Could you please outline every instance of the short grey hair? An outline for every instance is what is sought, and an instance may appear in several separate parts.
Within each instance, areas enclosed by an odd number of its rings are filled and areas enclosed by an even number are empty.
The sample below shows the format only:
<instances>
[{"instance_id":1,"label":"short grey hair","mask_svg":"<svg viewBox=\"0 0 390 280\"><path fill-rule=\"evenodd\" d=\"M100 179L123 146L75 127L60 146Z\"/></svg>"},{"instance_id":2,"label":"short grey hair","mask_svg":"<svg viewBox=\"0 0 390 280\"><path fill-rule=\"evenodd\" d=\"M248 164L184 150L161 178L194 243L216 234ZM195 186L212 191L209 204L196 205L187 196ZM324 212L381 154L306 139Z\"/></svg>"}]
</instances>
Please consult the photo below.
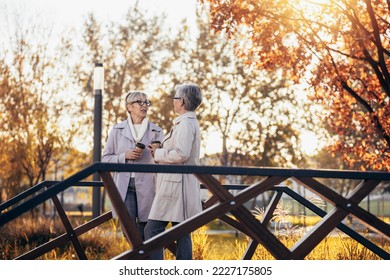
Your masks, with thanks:
<instances>
[{"instance_id":1,"label":"short grey hair","mask_svg":"<svg viewBox=\"0 0 390 280\"><path fill-rule=\"evenodd\" d=\"M138 91L132 91L128 93L125 99L125 103L127 104L131 104L133 102L143 98L147 99L147 95L145 93Z\"/></svg>"},{"instance_id":2,"label":"short grey hair","mask_svg":"<svg viewBox=\"0 0 390 280\"><path fill-rule=\"evenodd\" d=\"M178 85L175 88L176 96L182 98L184 103L184 109L188 111L195 111L202 102L202 94L201 90L197 84L191 83L186 83Z\"/></svg>"}]
</instances>

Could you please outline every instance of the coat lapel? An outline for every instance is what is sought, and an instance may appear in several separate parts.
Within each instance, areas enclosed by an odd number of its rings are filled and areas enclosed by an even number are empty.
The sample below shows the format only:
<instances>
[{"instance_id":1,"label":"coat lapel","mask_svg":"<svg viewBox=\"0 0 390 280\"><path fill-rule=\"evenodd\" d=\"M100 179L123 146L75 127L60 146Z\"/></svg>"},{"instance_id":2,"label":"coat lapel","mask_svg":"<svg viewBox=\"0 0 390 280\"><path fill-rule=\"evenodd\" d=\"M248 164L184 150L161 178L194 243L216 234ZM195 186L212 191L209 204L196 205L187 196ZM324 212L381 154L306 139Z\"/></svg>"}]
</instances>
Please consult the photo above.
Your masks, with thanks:
<instances>
[{"instance_id":1,"label":"coat lapel","mask_svg":"<svg viewBox=\"0 0 390 280\"><path fill-rule=\"evenodd\" d=\"M163 144L163 143L169 139L170 138L171 138L173 131L173 127L172 127L168 134L165 136L161 144L162 146Z\"/></svg>"},{"instance_id":2,"label":"coat lapel","mask_svg":"<svg viewBox=\"0 0 390 280\"><path fill-rule=\"evenodd\" d=\"M127 120L121 123L123 126L122 135L130 140L130 141L135 142L129 126L127 122Z\"/></svg>"},{"instance_id":3,"label":"coat lapel","mask_svg":"<svg viewBox=\"0 0 390 280\"><path fill-rule=\"evenodd\" d=\"M192 118L196 119L196 115L195 112L190 111L192 112L187 112L182 115L179 116L173 120L173 126L170 131L165 137L162 143L163 143L171 137L175 126L179 123L180 123L181 120L185 118Z\"/></svg>"},{"instance_id":4,"label":"coat lapel","mask_svg":"<svg viewBox=\"0 0 390 280\"><path fill-rule=\"evenodd\" d=\"M159 140L159 136L161 132L161 129L149 121L148 126L148 128L145 134L144 135L143 139L141 141L145 144L147 144L153 141L158 140Z\"/></svg>"},{"instance_id":5,"label":"coat lapel","mask_svg":"<svg viewBox=\"0 0 390 280\"><path fill-rule=\"evenodd\" d=\"M151 142L151 141L158 140L159 136L161 132L161 128L158 127L149 121L147 129L143 137L140 142L144 143L145 145ZM126 120L117 125L116 128L122 129L122 133L121 131L122 136L123 136L128 139L135 144L135 140L131 132L131 130L127 121L128 120Z\"/></svg>"}]
</instances>

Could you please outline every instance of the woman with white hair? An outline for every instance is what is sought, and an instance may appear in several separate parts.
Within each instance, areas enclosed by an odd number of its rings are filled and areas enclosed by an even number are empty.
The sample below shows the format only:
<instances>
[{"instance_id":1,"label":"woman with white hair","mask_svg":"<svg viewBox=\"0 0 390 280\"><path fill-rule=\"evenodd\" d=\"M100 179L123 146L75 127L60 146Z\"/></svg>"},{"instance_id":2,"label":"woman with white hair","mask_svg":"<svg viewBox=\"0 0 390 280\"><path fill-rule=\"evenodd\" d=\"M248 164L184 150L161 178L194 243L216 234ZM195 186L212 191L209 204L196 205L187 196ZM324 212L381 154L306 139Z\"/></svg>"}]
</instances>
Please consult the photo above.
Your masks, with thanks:
<instances>
[{"instance_id":1,"label":"woman with white hair","mask_svg":"<svg viewBox=\"0 0 390 280\"><path fill-rule=\"evenodd\" d=\"M145 164L153 164L155 163L150 152L137 149L136 145L146 147L154 141L162 141L164 135L162 129L150 121L147 117L148 108L151 104L145 93L137 91L133 91L128 93L125 99L126 108L129 115L128 119L114 125L110 132L102 158L102 162L114 163ZM113 178L122 199L132 219L136 223L141 236L144 240L144 230L155 194L154 185L155 185L153 173L139 173L117 172L113 174ZM113 216L116 217L116 214L113 210Z\"/></svg>"},{"instance_id":2,"label":"woman with white hair","mask_svg":"<svg viewBox=\"0 0 390 280\"><path fill-rule=\"evenodd\" d=\"M202 94L200 88L195 84L183 84L176 87L173 99L174 110L178 117L174 119L172 130L165 137L160 148L149 147L156 163L163 164L199 165L200 155L200 130L195 111L202 102ZM164 231L170 221L173 226L197 214L202 211L200 192L200 184L196 177L192 174L158 173L156 181L156 194L145 230L145 238L148 239ZM177 241L176 259L185 260L192 259L192 243L190 233ZM150 258L163 260L163 248L160 248L151 254Z\"/></svg>"}]
</instances>

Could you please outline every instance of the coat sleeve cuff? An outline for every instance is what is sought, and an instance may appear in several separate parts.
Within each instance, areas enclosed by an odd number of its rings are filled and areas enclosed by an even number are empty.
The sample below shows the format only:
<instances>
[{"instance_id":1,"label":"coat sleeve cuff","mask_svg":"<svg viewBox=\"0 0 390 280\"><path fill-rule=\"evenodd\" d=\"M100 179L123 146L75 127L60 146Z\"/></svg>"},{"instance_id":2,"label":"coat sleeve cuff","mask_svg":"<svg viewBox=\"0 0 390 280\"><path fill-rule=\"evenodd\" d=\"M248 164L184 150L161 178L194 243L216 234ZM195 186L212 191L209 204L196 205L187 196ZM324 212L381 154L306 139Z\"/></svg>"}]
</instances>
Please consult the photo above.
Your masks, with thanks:
<instances>
[{"instance_id":1,"label":"coat sleeve cuff","mask_svg":"<svg viewBox=\"0 0 390 280\"><path fill-rule=\"evenodd\" d=\"M119 153L118 162L119 163L125 163L126 161L125 157L125 153L121 153L120 155Z\"/></svg>"},{"instance_id":2,"label":"coat sleeve cuff","mask_svg":"<svg viewBox=\"0 0 390 280\"><path fill-rule=\"evenodd\" d=\"M156 149L154 153L154 160L157 162L161 161L162 157L163 159L164 153L164 149L159 148L161 149Z\"/></svg>"}]
</instances>

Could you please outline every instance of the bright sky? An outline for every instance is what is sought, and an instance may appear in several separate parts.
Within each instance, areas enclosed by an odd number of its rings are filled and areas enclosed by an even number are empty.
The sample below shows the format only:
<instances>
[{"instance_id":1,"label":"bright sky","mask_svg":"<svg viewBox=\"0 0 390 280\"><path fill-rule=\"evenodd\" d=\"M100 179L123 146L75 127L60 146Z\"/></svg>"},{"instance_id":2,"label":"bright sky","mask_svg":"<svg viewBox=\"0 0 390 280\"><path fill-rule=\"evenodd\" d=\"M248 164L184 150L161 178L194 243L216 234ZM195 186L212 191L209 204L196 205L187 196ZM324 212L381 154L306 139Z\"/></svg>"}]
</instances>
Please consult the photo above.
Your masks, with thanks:
<instances>
[{"instance_id":1,"label":"bright sky","mask_svg":"<svg viewBox=\"0 0 390 280\"><path fill-rule=\"evenodd\" d=\"M67 0L63 1L51 0L0 0L0 10L6 10L9 15L17 11L22 14L40 15L42 19L58 28L69 26L79 26L83 21L87 13L93 12L99 19L113 21L122 19L126 13L129 7L134 5L137 1L135 0ZM185 17L189 23L194 23L196 14L196 0L139 0L138 4L141 9L148 14L153 15L162 15L163 13L167 15L167 25L174 27Z\"/></svg>"}]
</instances>

